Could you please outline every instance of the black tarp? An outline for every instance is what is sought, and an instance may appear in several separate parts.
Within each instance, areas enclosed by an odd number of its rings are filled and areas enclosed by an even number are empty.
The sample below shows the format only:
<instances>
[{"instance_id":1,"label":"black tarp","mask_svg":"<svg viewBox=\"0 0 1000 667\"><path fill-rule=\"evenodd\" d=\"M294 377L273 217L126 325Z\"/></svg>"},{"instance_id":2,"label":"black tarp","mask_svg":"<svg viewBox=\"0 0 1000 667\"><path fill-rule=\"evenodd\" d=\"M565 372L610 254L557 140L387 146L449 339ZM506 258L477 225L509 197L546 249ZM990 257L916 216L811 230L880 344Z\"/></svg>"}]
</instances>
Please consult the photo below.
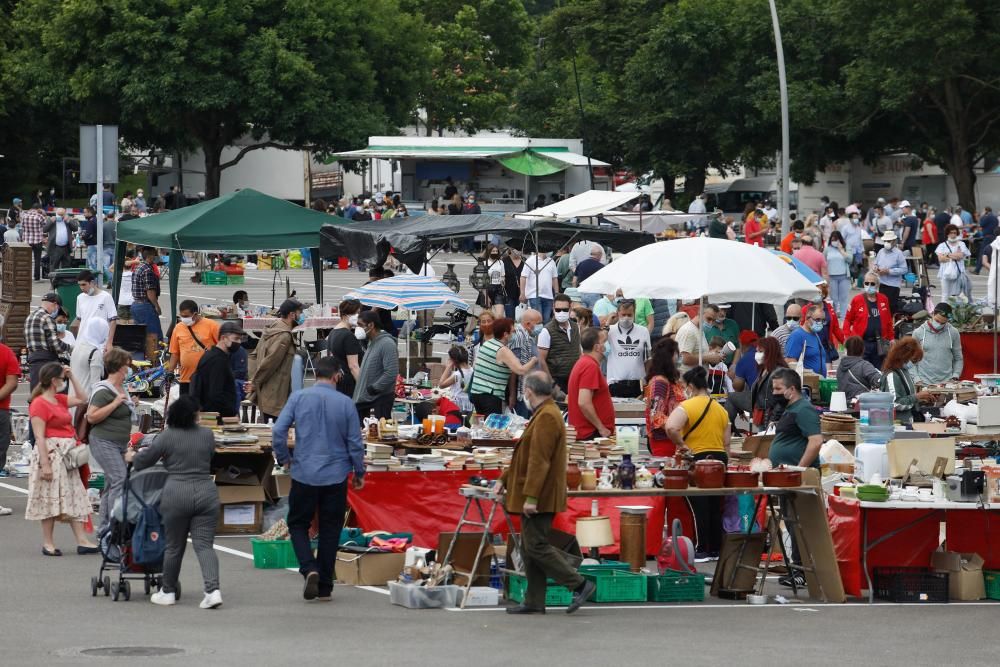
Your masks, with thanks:
<instances>
[{"instance_id":1,"label":"black tarp","mask_svg":"<svg viewBox=\"0 0 1000 667\"><path fill-rule=\"evenodd\" d=\"M495 234L512 246L532 252L536 244L540 251L554 251L567 244L583 240L595 241L620 253L625 253L653 242L655 238L649 234L593 225L553 221L516 219L485 215L431 216L427 215L399 220L367 221L355 222L341 219L320 229L320 255L325 258L348 257L353 261L381 265L390 253L416 273L423 264L428 250L449 240Z\"/></svg>"}]
</instances>

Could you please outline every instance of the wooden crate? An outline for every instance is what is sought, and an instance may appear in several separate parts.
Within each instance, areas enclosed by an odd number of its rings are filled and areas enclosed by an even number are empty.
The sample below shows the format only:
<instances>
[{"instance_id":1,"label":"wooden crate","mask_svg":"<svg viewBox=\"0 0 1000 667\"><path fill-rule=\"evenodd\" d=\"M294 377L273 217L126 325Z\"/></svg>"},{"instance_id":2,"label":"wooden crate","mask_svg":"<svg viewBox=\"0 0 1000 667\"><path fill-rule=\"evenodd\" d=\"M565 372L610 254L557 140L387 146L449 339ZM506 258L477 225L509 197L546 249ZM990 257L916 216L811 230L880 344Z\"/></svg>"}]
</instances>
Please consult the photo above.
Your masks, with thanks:
<instances>
[{"instance_id":1,"label":"wooden crate","mask_svg":"<svg viewBox=\"0 0 1000 667\"><path fill-rule=\"evenodd\" d=\"M24 346L25 342L24 329L25 320L30 312L31 304L27 302L11 302L4 300L0 302L0 313L3 317L3 341L12 349L17 350Z\"/></svg>"}]
</instances>

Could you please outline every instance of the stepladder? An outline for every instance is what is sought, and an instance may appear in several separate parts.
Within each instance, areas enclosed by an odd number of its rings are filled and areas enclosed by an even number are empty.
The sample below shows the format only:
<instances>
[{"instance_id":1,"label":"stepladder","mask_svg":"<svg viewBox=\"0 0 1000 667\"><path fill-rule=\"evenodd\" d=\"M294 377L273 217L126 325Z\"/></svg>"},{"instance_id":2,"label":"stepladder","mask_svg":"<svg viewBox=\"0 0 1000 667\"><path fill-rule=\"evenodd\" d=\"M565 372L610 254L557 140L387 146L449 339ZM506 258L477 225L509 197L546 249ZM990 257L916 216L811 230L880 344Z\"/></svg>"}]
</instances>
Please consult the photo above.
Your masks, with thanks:
<instances>
[{"instance_id":1,"label":"stepladder","mask_svg":"<svg viewBox=\"0 0 1000 667\"><path fill-rule=\"evenodd\" d=\"M495 492L493 488L464 485L459 490L459 494L466 499L462 514L456 527L455 534L442 561L444 565L452 564L455 548L463 534L473 535L479 532L480 538L475 555L470 564L469 571L464 571L453 565L453 572L456 577L464 577L463 593L460 608L464 608L470 589L477 579L479 566L486 552L487 546L492 546L496 537L501 534L493 529L498 510L503 516L501 527L505 527L514 542L514 548L520 550L519 537L514 528L513 523L503 504L503 496ZM491 548L490 555L497 572L502 570L496 551Z\"/></svg>"}]
</instances>

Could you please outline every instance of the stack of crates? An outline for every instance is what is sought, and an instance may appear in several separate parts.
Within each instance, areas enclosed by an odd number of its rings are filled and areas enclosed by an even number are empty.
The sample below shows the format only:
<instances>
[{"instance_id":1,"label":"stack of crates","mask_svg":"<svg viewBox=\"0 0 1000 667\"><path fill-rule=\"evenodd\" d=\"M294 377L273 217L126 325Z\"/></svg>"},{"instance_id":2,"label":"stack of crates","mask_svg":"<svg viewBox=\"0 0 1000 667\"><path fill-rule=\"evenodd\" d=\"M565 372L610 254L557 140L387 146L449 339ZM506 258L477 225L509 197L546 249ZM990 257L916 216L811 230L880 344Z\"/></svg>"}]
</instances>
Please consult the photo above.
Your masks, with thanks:
<instances>
[{"instance_id":1,"label":"stack of crates","mask_svg":"<svg viewBox=\"0 0 1000 667\"><path fill-rule=\"evenodd\" d=\"M0 292L0 310L4 323L2 331L4 343L16 353L25 347L24 323L31 310L32 286L32 254L30 245L22 243L11 243L3 250L2 273L2 292Z\"/></svg>"}]
</instances>

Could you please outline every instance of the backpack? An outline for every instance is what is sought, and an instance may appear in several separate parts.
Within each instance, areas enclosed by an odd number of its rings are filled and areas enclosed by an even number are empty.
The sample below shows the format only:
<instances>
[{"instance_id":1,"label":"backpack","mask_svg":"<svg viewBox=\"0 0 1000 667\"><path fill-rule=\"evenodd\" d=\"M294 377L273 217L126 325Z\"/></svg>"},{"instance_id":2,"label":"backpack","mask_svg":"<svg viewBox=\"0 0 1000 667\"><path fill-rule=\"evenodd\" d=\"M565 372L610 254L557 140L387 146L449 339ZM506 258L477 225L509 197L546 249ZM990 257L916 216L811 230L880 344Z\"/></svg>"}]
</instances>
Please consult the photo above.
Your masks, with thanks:
<instances>
[{"instance_id":1,"label":"backpack","mask_svg":"<svg viewBox=\"0 0 1000 667\"><path fill-rule=\"evenodd\" d=\"M147 504L132 491L134 497L138 500L142 508L132 535L132 558L135 563L149 566L161 563L164 557L166 542L163 531L162 520L157 508Z\"/></svg>"}]
</instances>

